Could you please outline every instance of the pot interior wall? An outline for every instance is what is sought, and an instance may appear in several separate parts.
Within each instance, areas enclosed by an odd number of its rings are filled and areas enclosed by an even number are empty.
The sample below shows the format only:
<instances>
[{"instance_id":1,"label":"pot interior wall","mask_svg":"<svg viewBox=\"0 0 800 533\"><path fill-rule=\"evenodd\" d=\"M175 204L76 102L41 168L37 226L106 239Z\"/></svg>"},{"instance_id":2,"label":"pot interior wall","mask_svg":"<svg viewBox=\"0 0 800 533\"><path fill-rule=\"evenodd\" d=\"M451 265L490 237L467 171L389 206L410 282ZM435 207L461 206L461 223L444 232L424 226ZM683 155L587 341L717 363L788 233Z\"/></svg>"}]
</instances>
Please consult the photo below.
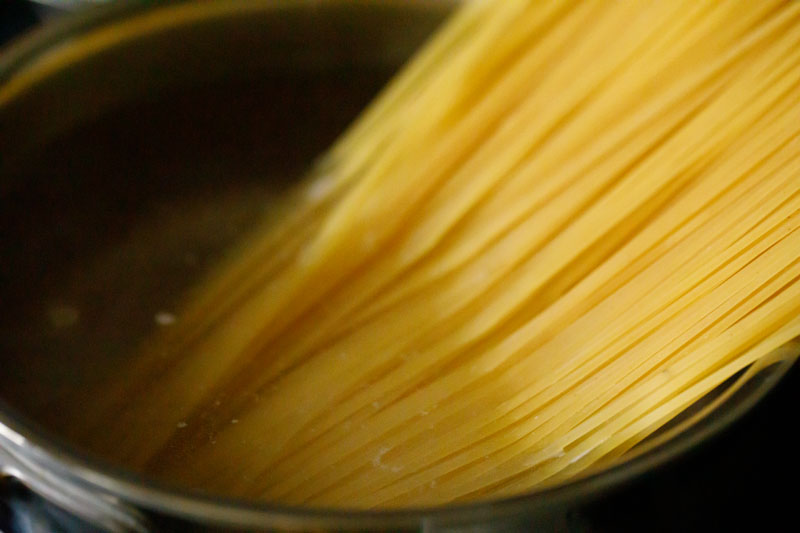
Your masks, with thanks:
<instances>
[{"instance_id":1,"label":"pot interior wall","mask_svg":"<svg viewBox=\"0 0 800 533\"><path fill-rule=\"evenodd\" d=\"M96 52L45 77L11 101L0 101L0 139L9 140L0 161L0 303L0 399L57 435L70 435L71 416L79 416L88 390L120 370L155 330L167 325L189 288L196 286L250 229L273 211L277 201L369 101L447 13L446 5L422 9L393 1L357 9L351 2L333 2L323 9L299 3L282 11L265 2L260 13L232 11L225 15L149 33Z\"/></svg>"},{"instance_id":2,"label":"pot interior wall","mask_svg":"<svg viewBox=\"0 0 800 533\"><path fill-rule=\"evenodd\" d=\"M49 424L60 422L52 407L73 388L85 386L118 367L119 360L135 352L139 342L175 310L184 291L198 282L211 265L269 211L274 199L305 170L381 84L386 73L355 71L299 79L283 77L201 88L130 103L41 147L22 163L12 179L17 185L3 195L0 222L5 237L0 267L0 297L5 309L0 327L0 389L10 402Z\"/></svg>"}]
</instances>

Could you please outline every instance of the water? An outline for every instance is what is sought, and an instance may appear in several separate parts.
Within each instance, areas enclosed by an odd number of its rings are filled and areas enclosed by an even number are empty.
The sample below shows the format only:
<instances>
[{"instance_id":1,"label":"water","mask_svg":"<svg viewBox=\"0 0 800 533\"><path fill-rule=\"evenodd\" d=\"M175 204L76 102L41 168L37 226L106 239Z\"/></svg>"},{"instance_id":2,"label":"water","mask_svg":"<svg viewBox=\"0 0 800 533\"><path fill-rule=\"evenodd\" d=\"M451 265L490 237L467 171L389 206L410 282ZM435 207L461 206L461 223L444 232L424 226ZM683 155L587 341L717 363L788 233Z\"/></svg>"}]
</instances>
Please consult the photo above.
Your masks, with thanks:
<instances>
[{"instance_id":1,"label":"water","mask_svg":"<svg viewBox=\"0 0 800 533\"><path fill-rule=\"evenodd\" d=\"M123 369L147 337L181 319L178 312L186 294L256 226L271 215L285 193L386 81L390 71L341 71L304 77L277 76L234 84L208 86L133 102L105 114L101 119L75 127L46 146L33 146L11 176L2 176L5 193L0 198L0 226L4 242L0 255L0 396L24 414L63 437L70 434L73 416L79 416L87 399L84 393Z\"/></svg>"}]
</instances>

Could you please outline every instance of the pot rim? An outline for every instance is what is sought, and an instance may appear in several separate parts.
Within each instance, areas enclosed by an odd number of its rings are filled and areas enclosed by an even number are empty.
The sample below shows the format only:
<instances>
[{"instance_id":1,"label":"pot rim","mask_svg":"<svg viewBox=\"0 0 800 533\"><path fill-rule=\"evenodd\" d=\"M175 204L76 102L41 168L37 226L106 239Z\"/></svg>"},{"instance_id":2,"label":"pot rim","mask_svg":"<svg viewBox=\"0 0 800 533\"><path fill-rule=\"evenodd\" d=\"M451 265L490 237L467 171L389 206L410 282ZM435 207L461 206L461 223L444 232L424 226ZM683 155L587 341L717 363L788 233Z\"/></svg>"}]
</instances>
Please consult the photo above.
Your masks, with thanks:
<instances>
[{"instance_id":1,"label":"pot rim","mask_svg":"<svg viewBox=\"0 0 800 533\"><path fill-rule=\"evenodd\" d=\"M506 498L441 506L378 510L306 508L211 496L197 491L173 488L87 456L23 415L7 402L0 400L0 447L25 457L27 463L46 470L90 490L170 516L222 527L303 529L312 528L426 528L432 525L484 522L512 516L535 516L584 501L632 480L683 455L721 432L752 409L792 368L794 360L784 360L772 366L769 375L732 409L717 412L689 429L628 456L623 461L580 478ZM130 27L147 15L161 29L195 20L204 20L240 9L274 13L286 9L320 9L320 1L238 0L221 3L194 3L190 0L150 4L143 0L108 4L79 12L37 31L6 48L0 56L0 106L3 101L4 85L20 73L29 73L31 65L53 69L52 54L74 48L91 32L116 25ZM381 0L408 9L431 9L434 3L430 0ZM435 9L448 9L455 1L437 2ZM140 38L147 33L120 33L132 39ZM48 78L46 69L42 78L32 77L31 85ZM328 0L324 5L343 4L348 0ZM121 41L111 41L102 46L113 46Z\"/></svg>"},{"instance_id":2,"label":"pot rim","mask_svg":"<svg viewBox=\"0 0 800 533\"><path fill-rule=\"evenodd\" d=\"M589 500L673 461L720 434L748 412L771 391L793 367L795 359L787 359L772 365L770 373L734 409L722 411L718 416L705 418L703 422L640 451L635 456L581 478L507 498L441 506L378 510L323 508L304 508L213 496L196 491L171 487L88 456L25 417L5 401L0 400L0 447L22 454L36 467L44 469L86 488L138 506L142 509L222 527L259 528L267 527L294 530L313 528L345 527L360 530L372 528L414 528L431 524L466 523L513 517L533 517Z\"/></svg>"}]
</instances>

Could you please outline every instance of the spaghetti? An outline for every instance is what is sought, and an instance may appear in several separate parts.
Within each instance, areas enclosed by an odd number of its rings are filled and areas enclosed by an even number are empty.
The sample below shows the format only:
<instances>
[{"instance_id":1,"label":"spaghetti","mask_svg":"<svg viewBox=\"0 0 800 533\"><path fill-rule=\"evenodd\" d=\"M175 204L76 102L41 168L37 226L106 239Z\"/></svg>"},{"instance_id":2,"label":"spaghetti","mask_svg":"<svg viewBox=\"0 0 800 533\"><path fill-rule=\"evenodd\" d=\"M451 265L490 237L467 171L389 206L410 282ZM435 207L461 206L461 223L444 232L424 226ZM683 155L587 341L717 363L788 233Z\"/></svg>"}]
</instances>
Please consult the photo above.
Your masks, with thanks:
<instances>
[{"instance_id":1,"label":"spaghetti","mask_svg":"<svg viewBox=\"0 0 800 533\"><path fill-rule=\"evenodd\" d=\"M544 483L556 483L619 456L734 374L768 357L800 333L800 2L739 2L550 2L499 0L466 3L325 156L282 221L264 226L188 303L175 325L147 346L134 367L102 394L106 401L85 416L80 438L100 454L163 478L230 495L296 504L371 507L425 505L519 493Z\"/></svg>"}]
</instances>

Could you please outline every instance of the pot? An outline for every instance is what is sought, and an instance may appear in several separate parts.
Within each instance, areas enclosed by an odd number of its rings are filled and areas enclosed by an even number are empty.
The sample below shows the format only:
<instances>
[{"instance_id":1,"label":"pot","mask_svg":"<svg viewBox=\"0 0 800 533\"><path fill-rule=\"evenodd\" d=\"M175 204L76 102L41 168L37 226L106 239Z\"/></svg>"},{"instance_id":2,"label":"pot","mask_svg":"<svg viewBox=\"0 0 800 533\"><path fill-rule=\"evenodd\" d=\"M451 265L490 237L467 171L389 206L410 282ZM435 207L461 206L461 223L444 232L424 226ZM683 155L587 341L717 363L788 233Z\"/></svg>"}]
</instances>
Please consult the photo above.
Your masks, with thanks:
<instances>
[{"instance_id":1,"label":"pot","mask_svg":"<svg viewBox=\"0 0 800 533\"><path fill-rule=\"evenodd\" d=\"M762 370L740 387L736 377L617 463L570 482L513 498L444 507L380 511L296 508L222 498L163 485L90 456L64 436L68 433L60 408L75 400L73 394L108 377L154 327L153 316L164 316L268 207L270 198L280 194L336 136L454 7L452 2L385 0L379 2L238 0L227 2L122 3L87 10L41 30L0 55L0 226L5 244L0 253L0 368L0 471L5 478L0 491L27 496L13 500L37 523L86 531L160 531L191 528L212 531L514 531L563 524L566 510L678 457L722 430L744 414L776 384L792 365L785 359Z\"/></svg>"}]
</instances>

